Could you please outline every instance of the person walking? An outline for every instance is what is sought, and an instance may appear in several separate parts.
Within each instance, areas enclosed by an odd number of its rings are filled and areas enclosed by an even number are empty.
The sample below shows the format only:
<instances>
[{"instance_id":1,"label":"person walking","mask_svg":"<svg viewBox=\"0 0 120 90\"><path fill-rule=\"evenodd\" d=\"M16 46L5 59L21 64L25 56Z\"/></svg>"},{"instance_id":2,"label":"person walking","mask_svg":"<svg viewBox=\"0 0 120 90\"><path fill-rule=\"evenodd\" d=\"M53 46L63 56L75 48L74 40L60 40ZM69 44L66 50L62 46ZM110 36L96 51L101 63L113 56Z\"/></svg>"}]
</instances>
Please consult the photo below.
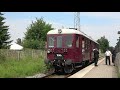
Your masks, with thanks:
<instances>
[{"instance_id":1,"label":"person walking","mask_svg":"<svg viewBox=\"0 0 120 90\"><path fill-rule=\"evenodd\" d=\"M111 50L110 52L108 48L107 51L105 53L106 57L106 61L105 62L107 66L107 60L109 60L109 64L110 66L110 62Z\"/></svg>"},{"instance_id":2,"label":"person walking","mask_svg":"<svg viewBox=\"0 0 120 90\"><path fill-rule=\"evenodd\" d=\"M114 65L115 67L115 61L116 53L115 48L112 52L112 62Z\"/></svg>"},{"instance_id":3,"label":"person walking","mask_svg":"<svg viewBox=\"0 0 120 90\"><path fill-rule=\"evenodd\" d=\"M95 48L94 51L94 65L97 66L99 66L97 64L99 57L99 52L97 48Z\"/></svg>"}]
</instances>

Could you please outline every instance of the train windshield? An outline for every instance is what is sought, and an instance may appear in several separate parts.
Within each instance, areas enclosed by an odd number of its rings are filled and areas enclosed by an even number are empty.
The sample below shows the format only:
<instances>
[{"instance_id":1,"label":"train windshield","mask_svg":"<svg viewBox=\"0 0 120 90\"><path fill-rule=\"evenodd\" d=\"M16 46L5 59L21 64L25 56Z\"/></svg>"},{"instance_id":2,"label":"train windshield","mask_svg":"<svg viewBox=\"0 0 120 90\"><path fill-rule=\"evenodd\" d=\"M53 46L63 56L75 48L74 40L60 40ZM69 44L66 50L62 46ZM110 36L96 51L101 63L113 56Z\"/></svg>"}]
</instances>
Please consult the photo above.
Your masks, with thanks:
<instances>
[{"instance_id":1,"label":"train windshield","mask_svg":"<svg viewBox=\"0 0 120 90\"><path fill-rule=\"evenodd\" d=\"M57 36L57 48L62 48L62 36Z\"/></svg>"},{"instance_id":2,"label":"train windshield","mask_svg":"<svg viewBox=\"0 0 120 90\"><path fill-rule=\"evenodd\" d=\"M71 35L64 35L56 36L58 35L54 36L49 36L48 39L48 47L51 48L57 47L58 48L64 48L62 47L67 48L73 47L72 46L73 40L73 36ZM56 46L55 44L56 42Z\"/></svg>"},{"instance_id":3,"label":"train windshield","mask_svg":"<svg viewBox=\"0 0 120 90\"><path fill-rule=\"evenodd\" d=\"M65 47L68 48L72 47L73 39L72 35L67 35L64 37L65 41Z\"/></svg>"},{"instance_id":4,"label":"train windshield","mask_svg":"<svg viewBox=\"0 0 120 90\"><path fill-rule=\"evenodd\" d=\"M53 48L54 46L55 37L54 36L50 36L48 39L48 46L49 48Z\"/></svg>"}]
</instances>

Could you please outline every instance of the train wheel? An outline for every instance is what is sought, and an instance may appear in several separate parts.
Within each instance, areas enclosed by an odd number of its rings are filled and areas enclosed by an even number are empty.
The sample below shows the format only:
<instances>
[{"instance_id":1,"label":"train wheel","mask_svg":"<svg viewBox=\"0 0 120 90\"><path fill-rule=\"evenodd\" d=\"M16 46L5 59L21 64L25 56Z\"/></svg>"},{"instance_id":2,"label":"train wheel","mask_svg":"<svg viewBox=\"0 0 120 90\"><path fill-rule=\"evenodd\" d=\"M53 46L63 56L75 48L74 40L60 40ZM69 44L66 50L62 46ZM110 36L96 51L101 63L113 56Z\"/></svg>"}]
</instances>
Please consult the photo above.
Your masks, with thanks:
<instances>
[{"instance_id":1,"label":"train wheel","mask_svg":"<svg viewBox=\"0 0 120 90\"><path fill-rule=\"evenodd\" d=\"M67 73L72 73L74 69L73 64L71 65L66 65L64 68L64 72Z\"/></svg>"},{"instance_id":2,"label":"train wheel","mask_svg":"<svg viewBox=\"0 0 120 90\"><path fill-rule=\"evenodd\" d=\"M85 67L85 61L82 62L82 67Z\"/></svg>"},{"instance_id":3,"label":"train wheel","mask_svg":"<svg viewBox=\"0 0 120 90\"><path fill-rule=\"evenodd\" d=\"M62 73L63 71L63 69L59 67L56 67L55 69L55 73Z\"/></svg>"},{"instance_id":4,"label":"train wheel","mask_svg":"<svg viewBox=\"0 0 120 90\"><path fill-rule=\"evenodd\" d=\"M86 65L89 65L90 61L88 59L86 62Z\"/></svg>"}]
</instances>

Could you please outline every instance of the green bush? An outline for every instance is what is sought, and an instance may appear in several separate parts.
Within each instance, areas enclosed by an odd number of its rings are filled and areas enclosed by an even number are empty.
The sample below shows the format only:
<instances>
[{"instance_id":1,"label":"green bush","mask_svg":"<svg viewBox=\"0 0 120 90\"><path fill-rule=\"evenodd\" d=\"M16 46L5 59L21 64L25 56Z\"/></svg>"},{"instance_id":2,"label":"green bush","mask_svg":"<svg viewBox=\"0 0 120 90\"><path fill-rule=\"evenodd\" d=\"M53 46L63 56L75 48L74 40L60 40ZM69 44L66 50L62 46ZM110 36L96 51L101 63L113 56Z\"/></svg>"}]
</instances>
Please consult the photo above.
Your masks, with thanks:
<instances>
[{"instance_id":1,"label":"green bush","mask_svg":"<svg viewBox=\"0 0 120 90\"><path fill-rule=\"evenodd\" d=\"M44 49L45 47L45 42L41 40L24 40L23 44L25 48L38 49Z\"/></svg>"}]
</instances>

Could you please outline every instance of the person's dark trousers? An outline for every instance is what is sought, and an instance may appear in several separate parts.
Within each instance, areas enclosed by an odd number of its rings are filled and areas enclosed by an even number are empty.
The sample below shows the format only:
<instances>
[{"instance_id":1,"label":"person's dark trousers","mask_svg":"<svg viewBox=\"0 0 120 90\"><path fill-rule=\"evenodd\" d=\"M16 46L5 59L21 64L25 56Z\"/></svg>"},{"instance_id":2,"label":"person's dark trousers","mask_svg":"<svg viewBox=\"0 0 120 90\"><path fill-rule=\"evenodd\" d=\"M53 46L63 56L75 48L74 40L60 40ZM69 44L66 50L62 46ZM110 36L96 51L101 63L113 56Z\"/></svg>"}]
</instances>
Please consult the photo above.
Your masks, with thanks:
<instances>
[{"instance_id":1,"label":"person's dark trousers","mask_svg":"<svg viewBox=\"0 0 120 90\"><path fill-rule=\"evenodd\" d=\"M115 67L115 57L116 56L112 55L112 62L114 65Z\"/></svg>"},{"instance_id":2,"label":"person's dark trousers","mask_svg":"<svg viewBox=\"0 0 120 90\"><path fill-rule=\"evenodd\" d=\"M110 64L110 56L106 56L106 66L107 64L107 60L109 60L109 66Z\"/></svg>"},{"instance_id":3,"label":"person's dark trousers","mask_svg":"<svg viewBox=\"0 0 120 90\"><path fill-rule=\"evenodd\" d=\"M97 66L98 58L94 58L94 65Z\"/></svg>"}]
</instances>

